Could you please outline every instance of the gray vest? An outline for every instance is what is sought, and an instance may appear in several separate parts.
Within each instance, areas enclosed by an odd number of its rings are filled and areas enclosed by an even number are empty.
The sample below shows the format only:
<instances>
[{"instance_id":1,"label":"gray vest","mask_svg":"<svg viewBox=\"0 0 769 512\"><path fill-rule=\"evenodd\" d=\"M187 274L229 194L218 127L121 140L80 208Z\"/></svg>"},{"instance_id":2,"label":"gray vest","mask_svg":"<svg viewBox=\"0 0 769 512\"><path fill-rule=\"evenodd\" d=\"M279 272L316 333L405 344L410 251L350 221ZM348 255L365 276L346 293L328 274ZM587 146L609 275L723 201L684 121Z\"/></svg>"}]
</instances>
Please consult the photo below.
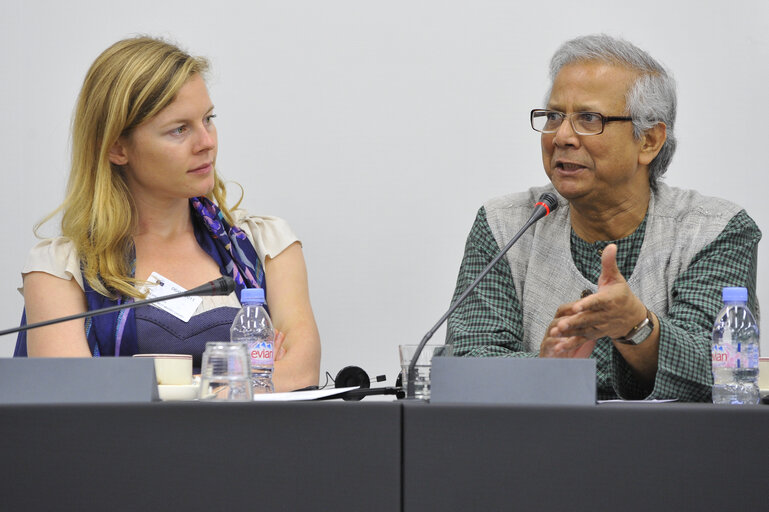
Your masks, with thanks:
<instances>
[{"instance_id":1,"label":"gray vest","mask_svg":"<svg viewBox=\"0 0 769 512\"><path fill-rule=\"evenodd\" d=\"M650 310L660 317L665 317L672 301L672 289L675 279L686 270L694 256L718 236L732 217L743 208L722 199L702 196L694 191L679 189L660 184L657 192L651 195L647 217L646 231L638 261L628 282L632 290ZM579 299L584 289L594 293L598 287L582 276L571 257L570 242L571 231L569 203L559 195L559 206L557 210L534 225L506 255L512 274L516 293L523 310L524 345L527 351L538 352L543 337L559 305ZM489 226L499 247L505 246L530 216L535 202L543 192L556 192L551 185L493 199L484 205Z\"/></svg>"}]
</instances>

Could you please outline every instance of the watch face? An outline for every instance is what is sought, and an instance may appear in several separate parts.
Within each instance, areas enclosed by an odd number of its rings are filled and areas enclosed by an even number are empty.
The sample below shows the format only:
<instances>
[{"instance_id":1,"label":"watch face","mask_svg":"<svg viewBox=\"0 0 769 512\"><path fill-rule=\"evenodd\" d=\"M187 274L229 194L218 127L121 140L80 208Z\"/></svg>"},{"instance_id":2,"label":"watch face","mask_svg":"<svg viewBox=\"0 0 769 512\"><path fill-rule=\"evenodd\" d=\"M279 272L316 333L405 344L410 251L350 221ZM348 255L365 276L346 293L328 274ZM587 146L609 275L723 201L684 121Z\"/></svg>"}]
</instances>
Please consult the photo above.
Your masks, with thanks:
<instances>
[{"instance_id":1,"label":"watch face","mask_svg":"<svg viewBox=\"0 0 769 512\"><path fill-rule=\"evenodd\" d=\"M647 313L647 318L642 321L634 330L636 331L631 335L618 339L621 343L633 345L637 345L643 342L650 336L654 329L654 325L650 314Z\"/></svg>"},{"instance_id":2,"label":"watch face","mask_svg":"<svg viewBox=\"0 0 769 512\"><path fill-rule=\"evenodd\" d=\"M639 344L645 340L650 336L653 331L653 327L650 322L648 322L641 326L635 334L630 339L635 345Z\"/></svg>"}]
</instances>

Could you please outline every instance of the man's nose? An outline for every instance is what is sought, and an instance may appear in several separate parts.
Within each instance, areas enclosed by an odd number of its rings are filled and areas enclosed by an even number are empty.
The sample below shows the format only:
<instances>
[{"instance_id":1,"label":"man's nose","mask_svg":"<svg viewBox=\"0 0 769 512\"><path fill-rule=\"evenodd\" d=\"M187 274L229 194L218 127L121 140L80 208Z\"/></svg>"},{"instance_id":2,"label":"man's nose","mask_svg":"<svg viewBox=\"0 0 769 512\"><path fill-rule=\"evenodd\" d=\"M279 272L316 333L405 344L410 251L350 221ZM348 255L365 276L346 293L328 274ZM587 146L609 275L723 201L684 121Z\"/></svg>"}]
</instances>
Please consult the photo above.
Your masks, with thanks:
<instances>
[{"instance_id":1,"label":"man's nose","mask_svg":"<svg viewBox=\"0 0 769 512\"><path fill-rule=\"evenodd\" d=\"M579 145L579 136L574 130L570 117L565 117L556 131L553 139L553 143L558 146L565 146L570 145L575 146Z\"/></svg>"}]
</instances>

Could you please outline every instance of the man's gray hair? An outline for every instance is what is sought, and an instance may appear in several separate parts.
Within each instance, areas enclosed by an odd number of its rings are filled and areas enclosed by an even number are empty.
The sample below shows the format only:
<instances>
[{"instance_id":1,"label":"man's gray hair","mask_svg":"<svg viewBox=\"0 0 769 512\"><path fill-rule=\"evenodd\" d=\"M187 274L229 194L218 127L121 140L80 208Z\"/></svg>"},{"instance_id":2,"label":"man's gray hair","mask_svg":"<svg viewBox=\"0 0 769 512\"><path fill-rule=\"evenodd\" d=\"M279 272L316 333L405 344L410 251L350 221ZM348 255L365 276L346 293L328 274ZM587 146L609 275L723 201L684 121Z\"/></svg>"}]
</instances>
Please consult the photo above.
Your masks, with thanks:
<instances>
[{"instance_id":1,"label":"man's gray hair","mask_svg":"<svg viewBox=\"0 0 769 512\"><path fill-rule=\"evenodd\" d=\"M676 148L676 140L674 129L677 102L675 81L668 71L645 51L627 41L602 34L579 37L564 43L553 55L550 65L551 84L564 65L580 61L599 61L626 67L639 72L640 75L626 95L626 113L631 117L634 128L634 135L638 140L644 132L661 122L667 126L667 138L662 148L649 167L649 176L652 187L656 187L657 181L666 171L671 161Z\"/></svg>"}]
</instances>

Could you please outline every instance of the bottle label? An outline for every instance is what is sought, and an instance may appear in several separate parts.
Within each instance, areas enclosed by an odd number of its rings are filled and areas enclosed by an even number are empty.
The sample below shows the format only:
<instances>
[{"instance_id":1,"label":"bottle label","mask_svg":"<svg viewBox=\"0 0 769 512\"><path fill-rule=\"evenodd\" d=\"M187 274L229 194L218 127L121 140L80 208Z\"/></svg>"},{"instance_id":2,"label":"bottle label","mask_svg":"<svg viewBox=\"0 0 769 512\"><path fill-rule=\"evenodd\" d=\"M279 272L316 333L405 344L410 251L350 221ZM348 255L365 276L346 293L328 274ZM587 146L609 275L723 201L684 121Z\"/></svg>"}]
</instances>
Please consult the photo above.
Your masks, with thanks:
<instances>
[{"instance_id":1,"label":"bottle label","mask_svg":"<svg viewBox=\"0 0 769 512\"><path fill-rule=\"evenodd\" d=\"M753 345L749 345L745 346L741 344L722 343L712 345L712 364L713 368L758 368L759 351L757 346Z\"/></svg>"},{"instance_id":2,"label":"bottle label","mask_svg":"<svg viewBox=\"0 0 769 512\"><path fill-rule=\"evenodd\" d=\"M740 367L745 368L753 368L757 369L759 365L759 349L758 345L751 345L749 346L743 346L742 348L740 362Z\"/></svg>"},{"instance_id":3,"label":"bottle label","mask_svg":"<svg viewBox=\"0 0 769 512\"><path fill-rule=\"evenodd\" d=\"M731 368L736 367L736 360L737 362L736 352L731 344L714 344L712 347L712 364L713 368Z\"/></svg>"},{"instance_id":4,"label":"bottle label","mask_svg":"<svg viewBox=\"0 0 769 512\"><path fill-rule=\"evenodd\" d=\"M272 340L267 341L258 341L250 344L249 348L252 368L255 367L264 368L266 367L271 368L274 363L274 349L273 351L274 344Z\"/></svg>"}]
</instances>

